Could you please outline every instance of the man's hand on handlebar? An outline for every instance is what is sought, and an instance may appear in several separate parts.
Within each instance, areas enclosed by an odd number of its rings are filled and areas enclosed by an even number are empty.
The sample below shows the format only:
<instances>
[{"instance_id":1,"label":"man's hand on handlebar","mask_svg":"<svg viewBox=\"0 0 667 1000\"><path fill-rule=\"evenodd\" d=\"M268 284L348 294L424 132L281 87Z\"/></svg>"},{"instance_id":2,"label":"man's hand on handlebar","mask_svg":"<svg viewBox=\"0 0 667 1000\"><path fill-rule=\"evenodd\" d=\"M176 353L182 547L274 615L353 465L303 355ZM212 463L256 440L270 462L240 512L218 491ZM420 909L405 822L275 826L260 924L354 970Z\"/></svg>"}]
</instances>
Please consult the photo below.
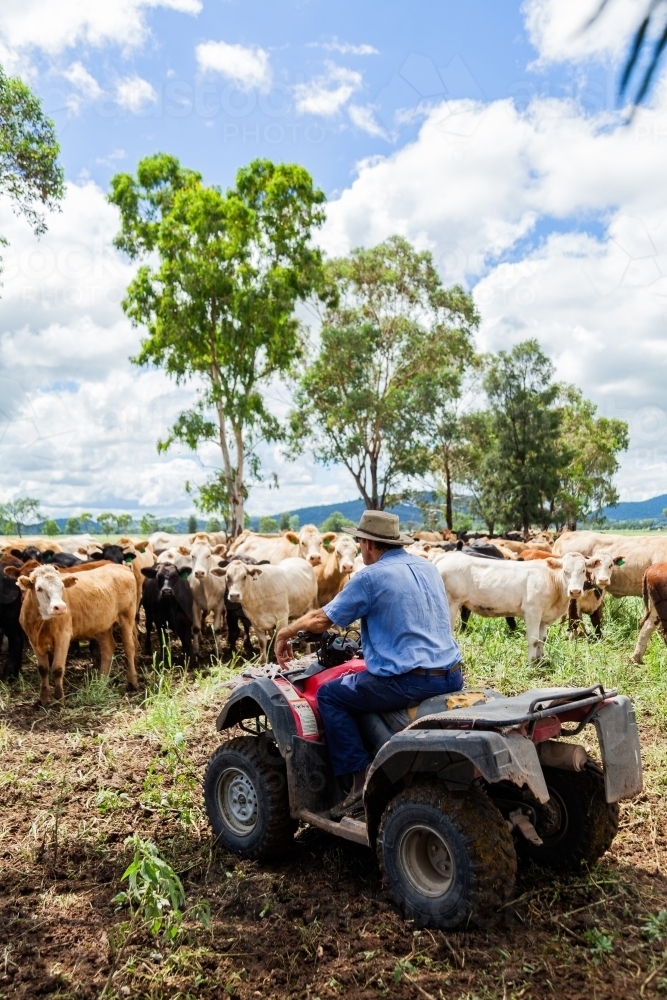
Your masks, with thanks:
<instances>
[{"instance_id":1,"label":"man's hand on handlebar","mask_svg":"<svg viewBox=\"0 0 667 1000\"><path fill-rule=\"evenodd\" d=\"M309 631L318 634L325 632L333 623L322 610L309 611L299 619L279 630L275 639L274 651L279 665L282 670L289 669L289 662L293 657L291 641L301 630Z\"/></svg>"}]
</instances>

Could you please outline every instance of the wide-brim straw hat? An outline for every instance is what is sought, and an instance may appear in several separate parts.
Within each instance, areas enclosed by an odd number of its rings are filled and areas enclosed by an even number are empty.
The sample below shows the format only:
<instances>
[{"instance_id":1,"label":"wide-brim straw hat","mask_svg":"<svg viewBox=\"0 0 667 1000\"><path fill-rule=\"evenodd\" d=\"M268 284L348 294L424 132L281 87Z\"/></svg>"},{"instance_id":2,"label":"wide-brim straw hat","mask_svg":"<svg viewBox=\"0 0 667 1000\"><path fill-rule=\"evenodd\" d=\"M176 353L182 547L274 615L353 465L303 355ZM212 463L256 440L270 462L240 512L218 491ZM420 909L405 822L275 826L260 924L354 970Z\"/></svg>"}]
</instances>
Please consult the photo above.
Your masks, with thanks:
<instances>
[{"instance_id":1,"label":"wide-brim straw hat","mask_svg":"<svg viewBox=\"0 0 667 1000\"><path fill-rule=\"evenodd\" d=\"M413 537L401 534L399 530L399 519L397 515L388 512L371 510L366 510L362 515L359 524L356 528L345 528L341 530L358 538L380 542L384 544L399 546L409 545L413 543Z\"/></svg>"}]
</instances>

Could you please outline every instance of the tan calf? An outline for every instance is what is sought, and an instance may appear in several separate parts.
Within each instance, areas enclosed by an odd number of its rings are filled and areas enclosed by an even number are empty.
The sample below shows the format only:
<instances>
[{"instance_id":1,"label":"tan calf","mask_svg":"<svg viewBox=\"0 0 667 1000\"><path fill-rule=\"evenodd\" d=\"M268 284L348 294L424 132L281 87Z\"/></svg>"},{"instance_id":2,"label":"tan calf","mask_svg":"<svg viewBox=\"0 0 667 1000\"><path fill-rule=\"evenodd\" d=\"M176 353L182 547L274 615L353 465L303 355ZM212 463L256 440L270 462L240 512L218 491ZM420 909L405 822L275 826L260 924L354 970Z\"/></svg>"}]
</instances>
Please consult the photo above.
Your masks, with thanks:
<instances>
[{"instance_id":1,"label":"tan calf","mask_svg":"<svg viewBox=\"0 0 667 1000\"><path fill-rule=\"evenodd\" d=\"M114 650L113 625L119 624L127 663L127 684L136 688L134 619L136 606L136 584L130 567L112 564L91 572L61 575L51 566L39 566L27 576L21 575L16 582L23 592L20 622L35 652L41 677L40 702L46 706L50 703L49 666L52 670L55 698L64 705L63 681L69 644L74 639L97 639L100 650L100 670L102 675L108 675Z\"/></svg>"}]
</instances>

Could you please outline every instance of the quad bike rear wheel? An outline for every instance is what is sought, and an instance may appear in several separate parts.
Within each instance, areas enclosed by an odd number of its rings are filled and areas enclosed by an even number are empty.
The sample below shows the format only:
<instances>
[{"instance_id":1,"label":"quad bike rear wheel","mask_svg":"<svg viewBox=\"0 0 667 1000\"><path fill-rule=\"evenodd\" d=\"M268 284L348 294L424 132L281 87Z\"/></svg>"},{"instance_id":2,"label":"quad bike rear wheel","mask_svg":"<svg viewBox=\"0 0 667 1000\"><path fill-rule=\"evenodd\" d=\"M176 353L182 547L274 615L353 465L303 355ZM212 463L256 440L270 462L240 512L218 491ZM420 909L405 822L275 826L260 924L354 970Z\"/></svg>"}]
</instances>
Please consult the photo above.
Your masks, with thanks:
<instances>
[{"instance_id":1,"label":"quad bike rear wheel","mask_svg":"<svg viewBox=\"0 0 667 1000\"><path fill-rule=\"evenodd\" d=\"M233 739L219 747L210 758L203 780L203 792L207 814L218 843L231 852L243 858L262 859L272 857L288 848L293 838L295 823L290 817L285 763L274 742L265 736L257 737L245 736Z\"/></svg>"},{"instance_id":2,"label":"quad bike rear wheel","mask_svg":"<svg viewBox=\"0 0 667 1000\"><path fill-rule=\"evenodd\" d=\"M594 864L609 848L618 830L619 818L619 805L606 802L603 773L594 765L590 764L580 773L544 766L543 771L550 798L546 804L535 807L537 833L543 841L543 845L534 845L520 837L516 843L519 856L531 859L536 863L557 870L577 868L583 864Z\"/></svg>"},{"instance_id":3,"label":"quad bike rear wheel","mask_svg":"<svg viewBox=\"0 0 667 1000\"><path fill-rule=\"evenodd\" d=\"M487 925L497 919L513 896L516 871L516 856L511 835L501 814L485 793L472 788L464 795L453 795L440 783L430 782L404 790L391 801L383 814L377 841L377 854L387 884L406 919L413 919L416 925L452 929L471 922L480 925Z\"/></svg>"}]
</instances>

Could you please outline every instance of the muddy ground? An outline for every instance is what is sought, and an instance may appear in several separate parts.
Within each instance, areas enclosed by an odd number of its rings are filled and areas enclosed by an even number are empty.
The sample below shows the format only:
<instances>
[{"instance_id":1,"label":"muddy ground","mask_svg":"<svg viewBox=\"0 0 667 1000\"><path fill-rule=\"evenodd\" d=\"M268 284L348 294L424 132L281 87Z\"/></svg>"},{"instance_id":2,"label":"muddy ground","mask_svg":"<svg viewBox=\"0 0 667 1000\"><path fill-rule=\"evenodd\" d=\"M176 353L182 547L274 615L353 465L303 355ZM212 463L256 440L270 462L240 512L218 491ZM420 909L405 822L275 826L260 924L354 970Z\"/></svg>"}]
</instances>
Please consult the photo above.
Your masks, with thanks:
<instances>
[{"instance_id":1,"label":"muddy ground","mask_svg":"<svg viewBox=\"0 0 667 1000\"><path fill-rule=\"evenodd\" d=\"M213 846L201 804L200 779L208 757L219 741L214 724L231 672L217 664L195 675L173 667L162 673L142 659L144 691L130 697L124 692L122 664L115 664L109 686L88 673L85 657L68 667L66 710L37 708L38 671L28 662L20 686L0 689L0 999L128 997L181 1000L235 998L439 998L469 1000L553 997L621 1000L667 994L667 835L664 794L665 733L649 720L641 723L649 790L622 811L621 829L611 851L595 869L562 877L531 867L520 871L515 902L494 930L451 933L416 929L402 920L384 891L373 853L308 828L299 831L289 856L273 864L241 863ZM179 935L171 943L138 923L127 937L128 912L112 902L133 852L127 840L133 833L152 841L182 878L189 908L206 899L212 916L209 930L187 913Z\"/></svg>"}]
</instances>

